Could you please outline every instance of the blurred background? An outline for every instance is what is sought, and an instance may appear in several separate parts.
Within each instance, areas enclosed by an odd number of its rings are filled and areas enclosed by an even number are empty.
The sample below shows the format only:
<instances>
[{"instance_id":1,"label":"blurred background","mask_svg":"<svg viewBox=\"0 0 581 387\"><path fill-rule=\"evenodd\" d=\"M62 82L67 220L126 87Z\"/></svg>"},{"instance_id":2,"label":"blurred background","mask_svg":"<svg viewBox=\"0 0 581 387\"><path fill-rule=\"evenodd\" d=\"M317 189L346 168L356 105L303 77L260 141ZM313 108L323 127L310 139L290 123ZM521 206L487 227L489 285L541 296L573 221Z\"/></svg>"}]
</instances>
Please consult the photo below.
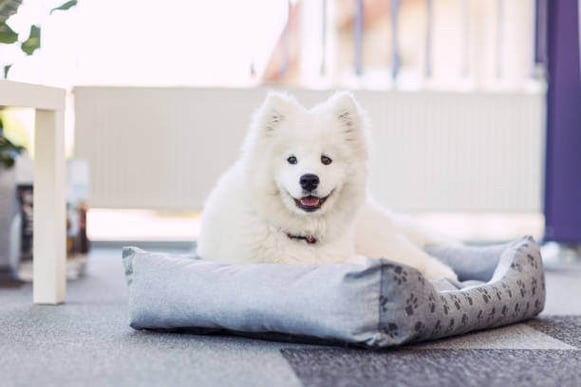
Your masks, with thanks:
<instances>
[{"instance_id":1,"label":"blurred background","mask_svg":"<svg viewBox=\"0 0 581 387\"><path fill-rule=\"evenodd\" d=\"M7 79L67 88L66 132L71 208L77 211L70 222L80 226L94 246L136 243L191 245L197 236L199 215L205 199L220 173L236 159L251 115L271 88L288 90L308 107L326 98L335 90L350 88L371 117L373 145L371 191L385 206L412 214L423 223L466 241L484 242L506 240L526 234L574 247L581 242L581 115L581 85L579 65L579 9L577 1L521 0L228 0L205 1L179 0L154 1L134 0L24 1L1 2L18 4L18 11L3 23L20 36L17 43L30 38L31 25L39 26L40 47L28 56L20 45L0 42L0 61ZM20 108L2 111L5 135L35 157L31 139L35 113ZM20 175L26 175L24 152L15 164Z\"/></svg>"}]
</instances>

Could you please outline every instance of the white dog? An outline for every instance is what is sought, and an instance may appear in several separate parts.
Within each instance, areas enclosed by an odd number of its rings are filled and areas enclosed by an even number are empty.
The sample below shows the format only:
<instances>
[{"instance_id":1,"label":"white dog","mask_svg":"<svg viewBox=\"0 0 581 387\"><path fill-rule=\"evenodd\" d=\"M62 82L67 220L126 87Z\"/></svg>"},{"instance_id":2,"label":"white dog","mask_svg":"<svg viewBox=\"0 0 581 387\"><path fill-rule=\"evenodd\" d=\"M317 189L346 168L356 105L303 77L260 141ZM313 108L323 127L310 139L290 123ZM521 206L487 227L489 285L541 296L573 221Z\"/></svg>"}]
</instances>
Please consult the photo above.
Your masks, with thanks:
<instances>
[{"instance_id":1,"label":"white dog","mask_svg":"<svg viewBox=\"0 0 581 387\"><path fill-rule=\"evenodd\" d=\"M306 109L292 98L283 94L270 94L256 114L250 126L241 157L222 177L208 198L202 218L202 224L198 244L198 252L203 258L230 263L318 263L359 262L364 257L382 257L413 266L430 279L445 277L456 280L454 272L447 266L424 252L422 248L445 240L412 223L409 219L390 213L370 199L367 192L368 162L367 128L366 117L350 93L342 92L310 110Z\"/></svg>"}]
</instances>

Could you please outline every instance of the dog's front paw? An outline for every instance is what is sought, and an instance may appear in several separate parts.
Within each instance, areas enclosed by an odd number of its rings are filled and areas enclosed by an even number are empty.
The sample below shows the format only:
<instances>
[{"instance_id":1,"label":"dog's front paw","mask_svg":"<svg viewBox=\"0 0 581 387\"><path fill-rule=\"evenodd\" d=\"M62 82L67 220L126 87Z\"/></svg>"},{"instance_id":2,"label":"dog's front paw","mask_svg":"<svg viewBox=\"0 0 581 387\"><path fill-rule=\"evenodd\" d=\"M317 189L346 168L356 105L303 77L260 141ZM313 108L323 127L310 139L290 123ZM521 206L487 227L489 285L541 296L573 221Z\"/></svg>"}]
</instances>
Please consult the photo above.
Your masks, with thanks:
<instances>
[{"instance_id":1,"label":"dog's front paw","mask_svg":"<svg viewBox=\"0 0 581 387\"><path fill-rule=\"evenodd\" d=\"M435 280L445 278L455 282L457 282L458 278L455 272L448 266L434 258L427 263L424 273L424 276L429 280Z\"/></svg>"}]
</instances>

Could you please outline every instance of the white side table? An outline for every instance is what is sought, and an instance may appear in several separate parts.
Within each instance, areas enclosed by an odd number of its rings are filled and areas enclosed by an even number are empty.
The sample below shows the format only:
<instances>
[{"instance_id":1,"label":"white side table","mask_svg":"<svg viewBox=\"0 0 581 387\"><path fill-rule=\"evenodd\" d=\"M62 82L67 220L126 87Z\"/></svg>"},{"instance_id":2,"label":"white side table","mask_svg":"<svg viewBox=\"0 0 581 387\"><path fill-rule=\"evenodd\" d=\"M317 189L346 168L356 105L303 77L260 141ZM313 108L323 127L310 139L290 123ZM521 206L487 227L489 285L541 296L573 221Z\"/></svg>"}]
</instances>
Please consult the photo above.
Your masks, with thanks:
<instances>
[{"instance_id":1,"label":"white side table","mask_svg":"<svg viewBox=\"0 0 581 387\"><path fill-rule=\"evenodd\" d=\"M11 107L26 107L35 109L35 142L34 185L33 276L33 302L41 304L57 304L65 302L66 288L66 237L65 166L64 129L65 89L61 89L4 80L0 80L0 106Z\"/></svg>"}]
</instances>

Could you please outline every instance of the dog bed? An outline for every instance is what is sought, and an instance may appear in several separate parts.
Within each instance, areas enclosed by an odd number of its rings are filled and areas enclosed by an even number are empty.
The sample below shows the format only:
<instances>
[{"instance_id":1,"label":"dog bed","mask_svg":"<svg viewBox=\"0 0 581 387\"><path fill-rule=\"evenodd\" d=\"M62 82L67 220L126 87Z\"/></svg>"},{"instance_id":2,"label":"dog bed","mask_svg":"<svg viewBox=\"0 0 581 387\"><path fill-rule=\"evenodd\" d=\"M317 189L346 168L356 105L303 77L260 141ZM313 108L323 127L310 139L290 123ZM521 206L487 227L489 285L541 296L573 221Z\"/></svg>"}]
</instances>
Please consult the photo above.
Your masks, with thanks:
<instances>
[{"instance_id":1,"label":"dog bed","mask_svg":"<svg viewBox=\"0 0 581 387\"><path fill-rule=\"evenodd\" d=\"M365 266L348 264L295 265L273 264L254 264L244 265L222 264L193 257L148 252L133 247L123 248L123 259L129 291L130 326L135 329L240 334L253 337L347 344L378 348L440 338L510 324L533 317L543 310L545 298L544 272L538 246L532 238L526 237L507 244L482 247L463 247L431 248L429 252L451 266L457 272L460 282L454 283L447 280L428 281L416 269L383 259L369 259Z\"/></svg>"}]
</instances>

